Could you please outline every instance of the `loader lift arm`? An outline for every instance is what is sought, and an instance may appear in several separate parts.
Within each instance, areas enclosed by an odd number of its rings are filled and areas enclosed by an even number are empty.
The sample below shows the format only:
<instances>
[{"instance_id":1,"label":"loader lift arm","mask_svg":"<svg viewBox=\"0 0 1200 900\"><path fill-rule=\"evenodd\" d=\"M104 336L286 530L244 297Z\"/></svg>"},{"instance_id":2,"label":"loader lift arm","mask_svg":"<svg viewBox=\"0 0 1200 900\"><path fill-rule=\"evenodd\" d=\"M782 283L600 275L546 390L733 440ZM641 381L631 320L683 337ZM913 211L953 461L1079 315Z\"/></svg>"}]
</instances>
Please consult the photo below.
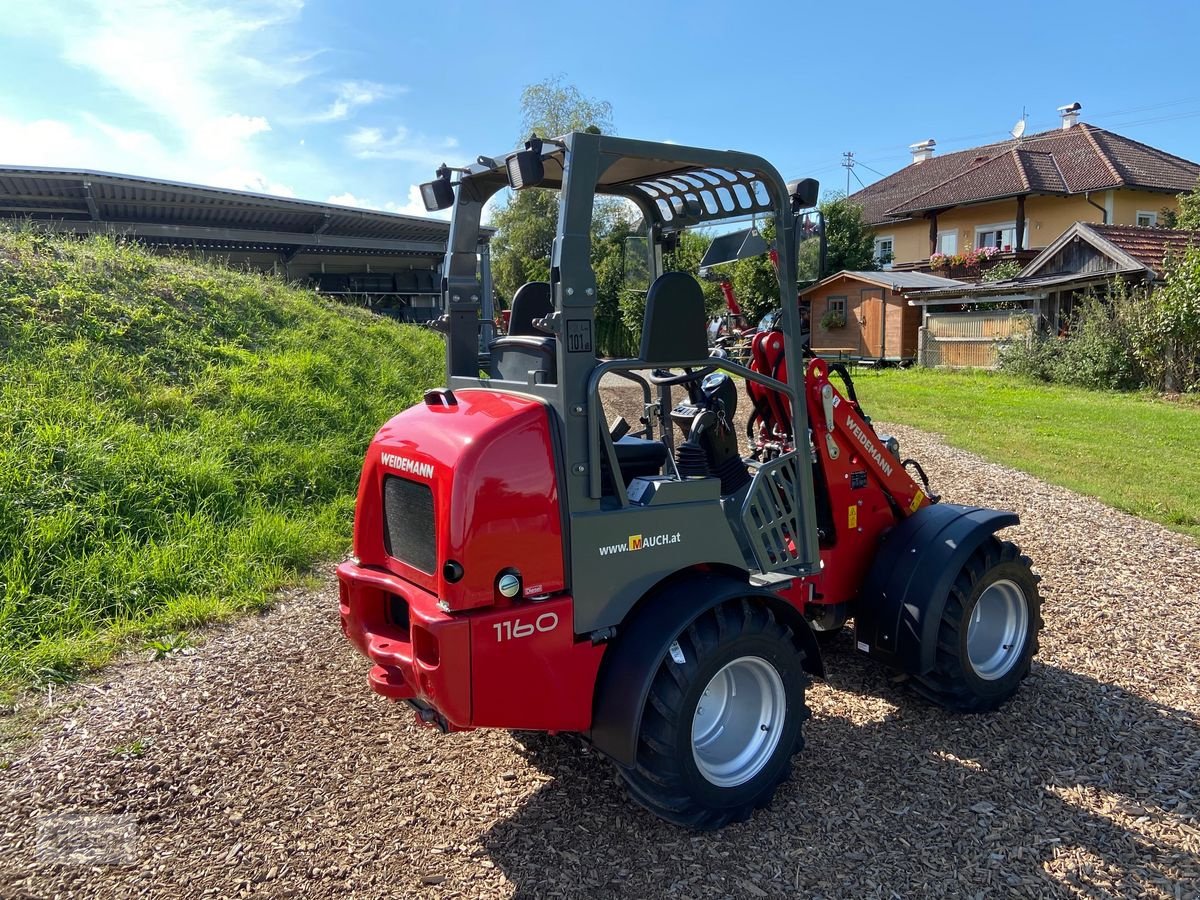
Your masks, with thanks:
<instances>
[{"instance_id":1,"label":"loader lift arm","mask_svg":"<svg viewBox=\"0 0 1200 900\"><path fill-rule=\"evenodd\" d=\"M852 456L875 476L902 516L907 517L933 502L927 492L911 477L899 458L890 452L856 402L843 396L831 382L829 366L825 360L818 358L809 361L806 382L813 442L822 466L827 472L845 465L837 466L844 454Z\"/></svg>"}]
</instances>

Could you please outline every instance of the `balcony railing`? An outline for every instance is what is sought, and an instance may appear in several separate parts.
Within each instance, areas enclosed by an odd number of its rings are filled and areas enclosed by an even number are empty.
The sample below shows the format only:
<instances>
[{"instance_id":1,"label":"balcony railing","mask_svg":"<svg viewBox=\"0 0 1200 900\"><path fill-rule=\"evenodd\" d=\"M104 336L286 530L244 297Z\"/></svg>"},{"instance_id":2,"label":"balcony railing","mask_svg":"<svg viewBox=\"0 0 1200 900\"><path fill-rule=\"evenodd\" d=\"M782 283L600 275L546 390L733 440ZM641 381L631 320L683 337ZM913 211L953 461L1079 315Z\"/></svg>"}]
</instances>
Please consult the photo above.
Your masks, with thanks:
<instances>
[{"instance_id":1,"label":"balcony railing","mask_svg":"<svg viewBox=\"0 0 1200 900\"><path fill-rule=\"evenodd\" d=\"M1016 262L1023 267L1039 254L1043 248L1031 248L1018 251L1004 251L989 260L982 260L973 266L947 266L937 269L933 269L928 258L913 262L896 262L892 264L892 271L917 271L968 282L978 282L984 273L1004 262Z\"/></svg>"}]
</instances>

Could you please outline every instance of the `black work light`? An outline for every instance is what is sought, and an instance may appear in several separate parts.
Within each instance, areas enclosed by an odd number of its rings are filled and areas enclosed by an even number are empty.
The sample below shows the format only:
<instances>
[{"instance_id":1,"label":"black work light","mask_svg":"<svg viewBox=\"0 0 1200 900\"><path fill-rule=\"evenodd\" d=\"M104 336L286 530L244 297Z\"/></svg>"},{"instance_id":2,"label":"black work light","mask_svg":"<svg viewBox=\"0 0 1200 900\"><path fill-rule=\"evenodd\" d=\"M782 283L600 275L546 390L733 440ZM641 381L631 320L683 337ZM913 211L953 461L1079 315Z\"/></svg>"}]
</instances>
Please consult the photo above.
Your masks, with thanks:
<instances>
[{"instance_id":1,"label":"black work light","mask_svg":"<svg viewBox=\"0 0 1200 900\"><path fill-rule=\"evenodd\" d=\"M421 184L420 191L423 203L427 211L434 212L448 208L454 204L453 186L450 180L450 169L444 164L436 170L437 178L433 181Z\"/></svg>"},{"instance_id":2,"label":"black work light","mask_svg":"<svg viewBox=\"0 0 1200 900\"><path fill-rule=\"evenodd\" d=\"M507 176L511 189L517 190L540 185L544 179L544 167L541 154L543 142L534 133L525 144L526 149L513 154L506 159Z\"/></svg>"}]
</instances>

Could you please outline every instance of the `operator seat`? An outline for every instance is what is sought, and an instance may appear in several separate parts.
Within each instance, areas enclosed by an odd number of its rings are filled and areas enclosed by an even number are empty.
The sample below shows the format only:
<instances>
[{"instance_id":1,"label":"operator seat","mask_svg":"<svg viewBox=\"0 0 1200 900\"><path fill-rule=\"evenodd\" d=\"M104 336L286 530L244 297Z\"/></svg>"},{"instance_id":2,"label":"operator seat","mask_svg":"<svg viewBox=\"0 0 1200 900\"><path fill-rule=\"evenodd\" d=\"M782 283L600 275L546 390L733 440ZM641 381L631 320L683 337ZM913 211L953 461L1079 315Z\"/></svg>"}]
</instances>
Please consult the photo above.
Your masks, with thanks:
<instances>
[{"instance_id":1,"label":"operator seat","mask_svg":"<svg viewBox=\"0 0 1200 900\"><path fill-rule=\"evenodd\" d=\"M556 339L537 330L533 324L534 320L550 315L555 310L549 282L527 282L516 291L512 300L508 334L489 343L491 358L491 377L528 383L530 379L530 372L542 372L540 383L557 383Z\"/></svg>"},{"instance_id":2,"label":"operator seat","mask_svg":"<svg viewBox=\"0 0 1200 900\"><path fill-rule=\"evenodd\" d=\"M708 357L704 297L700 285L690 274L683 272L666 272L654 281L647 294L641 342L638 358L652 367L667 367L676 363L700 360ZM625 437L613 442L623 481L628 485L634 478L658 474L667 461L668 449L661 441L630 437ZM607 467L603 462L602 477L607 485Z\"/></svg>"}]
</instances>

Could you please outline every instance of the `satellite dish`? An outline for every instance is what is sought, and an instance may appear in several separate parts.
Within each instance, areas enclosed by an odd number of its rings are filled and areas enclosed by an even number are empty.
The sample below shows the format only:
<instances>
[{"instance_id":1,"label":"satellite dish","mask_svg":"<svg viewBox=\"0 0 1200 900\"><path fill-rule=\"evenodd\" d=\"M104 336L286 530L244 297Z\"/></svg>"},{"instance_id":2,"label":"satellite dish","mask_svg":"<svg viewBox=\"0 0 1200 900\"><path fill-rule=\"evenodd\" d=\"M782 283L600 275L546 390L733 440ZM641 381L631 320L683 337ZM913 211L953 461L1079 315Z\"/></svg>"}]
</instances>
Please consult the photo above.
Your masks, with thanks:
<instances>
[{"instance_id":1,"label":"satellite dish","mask_svg":"<svg viewBox=\"0 0 1200 900\"><path fill-rule=\"evenodd\" d=\"M1010 132L1013 138L1019 140L1025 132L1026 128L1026 122L1025 118L1020 118L1016 123Z\"/></svg>"}]
</instances>

